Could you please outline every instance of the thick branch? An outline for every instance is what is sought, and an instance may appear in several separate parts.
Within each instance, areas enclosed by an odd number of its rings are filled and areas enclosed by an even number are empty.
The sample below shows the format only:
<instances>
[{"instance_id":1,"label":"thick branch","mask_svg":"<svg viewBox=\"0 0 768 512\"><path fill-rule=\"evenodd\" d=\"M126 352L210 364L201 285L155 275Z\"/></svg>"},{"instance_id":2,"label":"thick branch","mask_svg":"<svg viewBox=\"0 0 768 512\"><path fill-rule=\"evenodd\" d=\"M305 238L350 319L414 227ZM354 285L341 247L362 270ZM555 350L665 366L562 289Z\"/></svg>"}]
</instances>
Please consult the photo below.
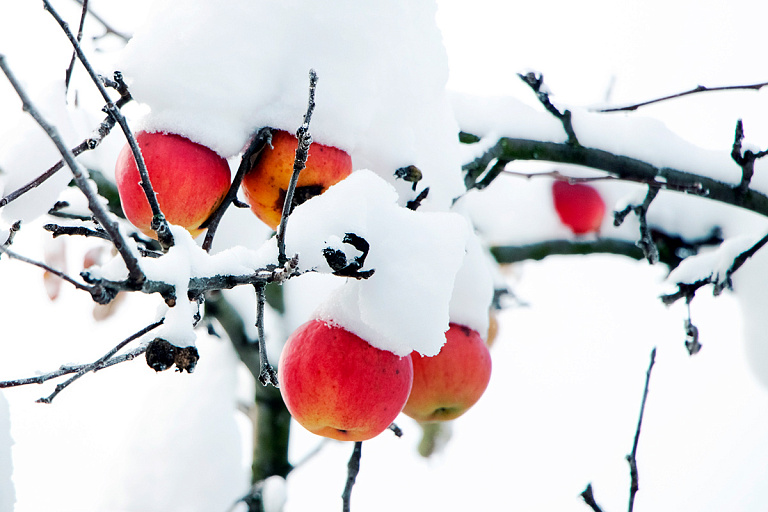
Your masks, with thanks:
<instances>
[{"instance_id":1,"label":"thick branch","mask_svg":"<svg viewBox=\"0 0 768 512\"><path fill-rule=\"evenodd\" d=\"M660 189L685 193L736 206L768 217L768 196L751 189L746 190L743 194L735 187L708 177L666 167L656 167L644 161L629 157L617 155L600 149L569 145L565 143L545 142L525 139L509 138L502 138L483 155L463 168L468 173L483 172L492 161L498 158L511 161L518 160L536 160L579 165L611 173L622 180L636 182L658 187Z\"/></svg>"}]
</instances>

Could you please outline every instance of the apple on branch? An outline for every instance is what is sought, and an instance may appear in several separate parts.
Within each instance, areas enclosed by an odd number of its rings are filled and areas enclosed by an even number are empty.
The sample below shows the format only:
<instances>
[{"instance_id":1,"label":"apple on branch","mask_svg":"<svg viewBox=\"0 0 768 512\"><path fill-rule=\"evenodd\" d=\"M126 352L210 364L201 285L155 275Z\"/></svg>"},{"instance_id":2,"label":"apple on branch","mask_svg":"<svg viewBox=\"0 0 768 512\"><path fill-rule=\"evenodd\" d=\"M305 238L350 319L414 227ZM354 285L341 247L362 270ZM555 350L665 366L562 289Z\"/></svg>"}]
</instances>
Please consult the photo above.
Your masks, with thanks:
<instances>
[{"instance_id":1,"label":"apple on branch","mask_svg":"<svg viewBox=\"0 0 768 512\"><path fill-rule=\"evenodd\" d=\"M391 352L376 348L360 337L339 326L315 319L300 326L288 339L282 351L278 366L278 377L282 397L293 418L310 432L334 439L348 441L361 441L373 438L390 426L407 401L413 380L413 365L410 357L400 357Z\"/></svg>"},{"instance_id":2,"label":"apple on branch","mask_svg":"<svg viewBox=\"0 0 768 512\"><path fill-rule=\"evenodd\" d=\"M145 162L149 178L161 210L169 223L185 227L194 238L203 231L201 226L222 202L228 191L231 183L231 171L227 161L211 149L179 135L171 133L140 131L135 136ZM140 184L140 175L130 147L126 144L117 158L115 176L122 207L127 219L147 236L158 238L151 228L152 212L144 191Z\"/></svg>"},{"instance_id":3,"label":"apple on branch","mask_svg":"<svg viewBox=\"0 0 768 512\"><path fill-rule=\"evenodd\" d=\"M599 231L605 212L605 203L597 190L588 184L580 183L572 183L557 180L553 182L552 191L555 209L562 223L570 228L576 236Z\"/></svg>"},{"instance_id":4,"label":"apple on branch","mask_svg":"<svg viewBox=\"0 0 768 512\"><path fill-rule=\"evenodd\" d=\"M246 199L255 215L274 230L280 223L286 193L293 173L295 154L299 140L291 133L281 130L273 130L271 144L264 149L255 164L244 176L242 186ZM314 142L310 146L306 166L300 173L294 196L294 206L322 193L330 187L347 177L352 171L351 155L339 148Z\"/></svg>"},{"instance_id":5,"label":"apple on branch","mask_svg":"<svg viewBox=\"0 0 768 512\"><path fill-rule=\"evenodd\" d=\"M487 387L490 380L492 363L489 349L478 332L465 326L451 323L446 334L446 341L439 353L435 356L425 357L416 352L411 353L413 364L413 384L410 396L402 412L420 422L428 422L452 420L462 415L479 400Z\"/></svg>"}]
</instances>

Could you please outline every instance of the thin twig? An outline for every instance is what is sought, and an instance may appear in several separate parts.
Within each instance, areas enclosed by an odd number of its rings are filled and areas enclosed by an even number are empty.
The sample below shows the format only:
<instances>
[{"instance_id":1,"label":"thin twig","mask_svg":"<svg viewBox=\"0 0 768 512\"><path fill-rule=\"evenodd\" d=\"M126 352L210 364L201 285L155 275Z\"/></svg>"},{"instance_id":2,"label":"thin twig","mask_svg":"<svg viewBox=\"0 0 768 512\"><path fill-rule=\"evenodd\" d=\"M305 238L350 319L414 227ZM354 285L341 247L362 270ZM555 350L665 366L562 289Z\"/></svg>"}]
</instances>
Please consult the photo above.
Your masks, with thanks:
<instances>
[{"instance_id":1,"label":"thin twig","mask_svg":"<svg viewBox=\"0 0 768 512\"><path fill-rule=\"evenodd\" d=\"M549 98L549 93L545 90L543 78L541 74L537 75L534 73L524 74L518 74L519 78L532 88L540 102L546 109L549 112L557 118L562 124L567 136L567 144L574 146L580 146L579 142L572 124L572 113L568 110L561 112L552 104Z\"/></svg>"},{"instance_id":2,"label":"thin twig","mask_svg":"<svg viewBox=\"0 0 768 512\"><path fill-rule=\"evenodd\" d=\"M580 495L586 504L595 512L603 512L599 505L597 503L593 495L593 491L591 483L586 486L586 488Z\"/></svg>"},{"instance_id":3,"label":"thin twig","mask_svg":"<svg viewBox=\"0 0 768 512\"><path fill-rule=\"evenodd\" d=\"M757 91L768 85L768 81L749 85L724 86L718 87L707 87L699 85L693 89L679 93L673 94L623 107L615 107L596 110L596 112L603 113L625 111L633 111L645 106L698 93L735 90L753 90Z\"/></svg>"},{"instance_id":4,"label":"thin twig","mask_svg":"<svg viewBox=\"0 0 768 512\"><path fill-rule=\"evenodd\" d=\"M28 113L45 131L50 139L54 142L67 165L71 169L77 185L86 197L91 211L96 219L109 234L113 243L123 259L129 272L129 282L139 288L145 277L139 266L138 260L128 247L116 223L111 220L109 213L101 202L88 177L87 172L75 159L72 154L64 144L56 128L45 121L40 113L32 104L29 98L5 62L5 56L0 53L0 67L22 101L24 111Z\"/></svg>"},{"instance_id":5,"label":"thin twig","mask_svg":"<svg viewBox=\"0 0 768 512\"><path fill-rule=\"evenodd\" d=\"M271 384L275 387L279 387L277 375L274 369L269 363L267 355L264 327L265 291L265 286L263 282L255 286L257 297L257 319L256 323L259 339L259 347L260 369L258 379L264 386Z\"/></svg>"},{"instance_id":6,"label":"thin twig","mask_svg":"<svg viewBox=\"0 0 768 512\"><path fill-rule=\"evenodd\" d=\"M654 347L651 352L650 361L646 374L645 384L638 421L631 453L626 457L630 467L630 475L631 479L628 511L633 512L635 496L639 489L637 463L636 457L644 411L648 395L651 372L655 362L656 348Z\"/></svg>"},{"instance_id":7,"label":"thin twig","mask_svg":"<svg viewBox=\"0 0 768 512\"><path fill-rule=\"evenodd\" d=\"M149 325L120 342L103 356L94 362L80 365L69 365L61 366L58 370L33 377L4 381L0 381L0 388L5 388L33 384L40 384L65 375L75 373L75 375L63 383L57 385L54 392L47 397L39 399L38 402L49 403L64 389L88 372L95 372L121 362L131 360L145 351L147 347L140 347L132 351L116 357L117 352L133 341L141 337L162 324L164 320L160 320Z\"/></svg>"},{"instance_id":8,"label":"thin twig","mask_svg":"<svg viewBox=\"0 0 768 512\"><path fill-rule=\"evenodd\" d=\"M126 42L130 39L130 36L124 33L119 31L114 28L99 15L93 11L89 6L87 9L90 16L95 20L101 24L105 30L106 34L112 34ZM73 0L82 5L85 3L84 0Z\"/></svg>"},{"instance_id":9,"label":"thin twig","mask_svg":"<svg viewBox=\"0 0 768 512\"><path fill-rule=\"evenodd\" d=\"M742 151L742 144L744 137L744 131L743 122L740 118L737 122L731 154L732 159L742 168L742 177L740 182L736 189L739 195L744 195L749 188L754 172L754 165L755 161L768 155L768 151L762 151L755 153L750 150Z\"/></svg>"},{"instance_id":10,"label":"thin twig","mask_svg":"<svg viewBox=\"0 0 768 512\"><path fill-rule=\"evenodd\" d=\"M78 28L77 37L78 42L82 41L83 29L86 14L88 10L88 0L81 0L82 7L80 19ZM73 50L73 54L71 58L70 63L65 73L65 91L68 91L71 79L72 74L74 69L74 65L77 57L76 53Z\"/></svg>"},{"instance_id":11,"label":"thin twig","mask_svg":"<svg viewBox=\"0 0 768 512\"><path fill-rule=\"evenodd\" d=\"M350 512L350 506L352 489L355 483L360 467L361 452L362 446L362 441L355 442L353 452L348 463L348 474L346 484L342 495L343 505L343 512Z\"/></svg>"},{"instance_id":12,"label":"thin twig","mask_svg":"<svg viewBox=\"0 0 768 512\"><path fill-rule=\"evenodd\" d=\"M140 183L150 206L153 215L151 227L158 235L158 240L165 251L173 245L173 238L167 221L159 206L156 195L152 187L146 167L137 142L125 118L110 97L101 79L96 73L84 54L78 42L67 24L50 4L48 0L43 0L45 9L51 13L66 35L75 50L76 54L104 99L107 103L104 110L113 117L120 126L125 135L137 165L140 177Z\"/></svg>"},{"instance_id":13,"label":"thin twig","mask_svg":"<svg viewBox=\"0 0 768 512\"><path fill-rule=\"evenodd\" d=\"M304 169L308 156L308 151L313 139L309 131L309 126L315 106L315 93L318 77L314 69L310 69L309 74L309 94L307 110L305 114L303 123L297 131L298 144L295 155L293 171L289 185L285 195L281 219L277 232L278 258L278 262L282 265L288 260L285 250L285 233L287 225L287 221L292 209L294 193L296 188L300 172Z\"/></svg>"},{"instance_id":14,"label":"thin twig","mask_svg":"<svg viewBox=\"0 0 768 512\"><path fill-rule=\"evenodd\" d=\"M17 189L0 198L0 207L3 207L29 191L39 186L55 174L65 166L65 161L62 159L39 176ZM108 114L105 119L100 124L95 135L86 139L70 150L74 157L78 157L83 152L96 149L100 145L102 141L111 131L116 123L115 118ZM116 71L115 75L116 81L112 82L104 80L110 88L114 82L116 88L122 97L114 104L119 108L133 99L125 87L120 73Z\"/></svg>"},{"instance_id":15,"label":"thin twig","mask_svg":"<svg viewBox=\"0 0 768 512\"><path fill-rule=\"evenodd\" d=\"M243 177L248 170L254 166L265 146L270 143L271 137L271 130L268 128L262 128L256 135L243 155L239 167L228 192L220 206L216 210L201 226L208 229L202 247L206 251L210 251L217 228L227 208L237 200L237 193L240 187Z\"/></svg>"},{"instance_id":16,"label":"thin twig","mask_svg":"<svg viewBox=\"0 0 768 512\"><path fill-rule=\"evenodd\" d=\"M11 258L40 268L54 275L71 284L77 288L93 294L93 287L79 282L75 280L66 274L56 269L51 267L45 263L28 258L12 251L3 245L0 245L0 254L4 254Z\"/></svg>"}]
</instances>

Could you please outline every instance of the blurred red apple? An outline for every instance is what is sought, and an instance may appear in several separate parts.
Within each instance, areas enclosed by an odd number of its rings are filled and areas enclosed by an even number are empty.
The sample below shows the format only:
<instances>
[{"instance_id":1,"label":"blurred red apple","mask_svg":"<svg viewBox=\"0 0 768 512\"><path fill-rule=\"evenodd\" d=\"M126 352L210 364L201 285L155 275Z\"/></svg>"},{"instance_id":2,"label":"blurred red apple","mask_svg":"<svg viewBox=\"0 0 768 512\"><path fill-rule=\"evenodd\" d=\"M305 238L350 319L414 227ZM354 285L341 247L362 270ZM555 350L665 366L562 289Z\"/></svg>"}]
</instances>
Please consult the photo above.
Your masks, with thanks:
<instances>
[{"instance_id":1,"label":"blurred red apple","mask_svg":"<svg viewBox=\"0 0 768 512\"><path fill-rule=\"evenodd\" d=\"M413 362L413 386L403 413L420 422L428 422L452 420L462 415L479 400L489 383L492 365L489 349L478 332L465 326L451 323L446 334L446 342L438 354L431 357L424 357L414 351L411 355Z\"/></svg>"},{"instance_id":2,"label":"blurred red apple","mask_svg":"<svg viewBox=\"0 0 768 512\"><path fill-rule=\"evenodd\" d=\"M361 338L341 327L318 320L311 320L300 327L289 337L283 349L278 366L278 379L282 396L289 411L296 421L313 433L338 440L363 441L374 437L386 429L401 411L408 398L413 379L413 367L410 357L400 357L388 351L377 349Z\"/></svg>"},{"instance_id":3,"label":"blurred red apple","mask_svg":"<svg viewBox=\"0 0 768 512\"><path fill-rule=\"evenodd\" d=\"M553 181L552 191L555 209L562 223L569 227L575 235L599 231L605 212L605 204L598 191L590 185L579 183L572 184L565 181Z\"/></svg>"},{"instance_id":4,"label":"blurred red apple","mask_svg":"<svg viewBox=\"0 0 768 512\"><path fill-rule=\"evenodd\" d=\"M157 132L153 133L140 131L136 135L159 206L169 223L183 226L195 237L203 231L200 227L222 202L230 187L231 173L227 161L209 148L176 134ZM152 212L140 183L140 176L130 147L126 144L119 154L116 164L115 176L123 210L127 219L146 235L156 239L156 235L151 228Z\"/></svg>"},{"instance_id":5,"label":"blurred red apple","mask_svg":"<svg viewBox=\"0 0 768 512\"><path fill-rule=\"evenodd\" d=\"M293 134L282 130L273 130L271 147L267 146L262 153L256 165L247 172L243 179L242 186L246 199L254 213L273 230L280 224L285 197L292 175L298 140ZM352 163L350 155L341 149L315 142L311 144L305 168L301 171L294 196L294 205L300 204L314 196L318 195L345 178L352 172Z\"/></svg>"}]
</instances>

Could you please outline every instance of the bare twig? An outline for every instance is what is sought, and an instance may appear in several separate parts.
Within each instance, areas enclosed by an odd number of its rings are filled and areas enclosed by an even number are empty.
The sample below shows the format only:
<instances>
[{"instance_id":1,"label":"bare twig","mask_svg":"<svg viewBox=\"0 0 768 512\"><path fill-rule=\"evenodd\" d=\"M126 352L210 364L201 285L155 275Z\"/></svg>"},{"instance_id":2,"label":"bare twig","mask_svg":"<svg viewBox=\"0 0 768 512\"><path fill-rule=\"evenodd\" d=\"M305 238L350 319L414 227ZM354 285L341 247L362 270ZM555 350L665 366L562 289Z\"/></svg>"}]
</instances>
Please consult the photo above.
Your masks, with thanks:
<instances>
[{"instance_id":1,"label":"bare twig","mask_svg":"<svg viewBox=\"0 0 768 512\"><path fill-rule=\"evenodd\" d=\"M637 216L639 221L640 237L637 244L650 264L656 264L659 260L659 251L651 235L651 231L647 222L647 212L652 202L658 193L660 187L649 185L647 194L643 202L639 205L630 205L621 211L614 212L614 226L620 226L630 212L634 212Z\"/></svg>"},{"instance_id":2,"label":"bare twig","mask_svg":"<svg viewBox=\"0 0 768 512\"><path fill-rule=\"evenodd\" d=\"M17 189L0 198L0 207L5 206L27 192L39 186L55 174L65 166L65 161L62 159L39 176ZM95 135L84 140L77 146L70 150L73 156L77 157L83 152L96 149L104 138L110 133L116 123L115 118L108 114L107 116L101 123ZM114 104L119 108L132 99L124 84L120 73L116 72L114 82L104 80L107 85L115 84L115 88L120 92L121 98Z\"/></svg>"},{"instance_id":3,"label":"bare twig","mask_svg":"<svg viewBox=\"0 0 768 512\"><path fill-rule=\"evenodd\" d=\"M315 91L318 78L314 69L310 69L309 74L309 97L307 110L305 114L303 123L297 131L298 144L295 156L293 172L288 188L285 195L281 219L277 232L278 258L278 263L283 264L288 260L285 250L285 233L287 225L287 221L292 209L294 194L300 173L305 167L308 156L308 151L313 139L309 131L309 126L315 106Z\"/></svg>"},{"instance_id":4,"label":"bare twig","mask_svg":"<svg viewBox=\"0 0 768 512\"><path fill-rule=\"evenodd\" d=\"M78 28L77 37L78 42L82 41L83 28L86 14L88 10L88 0L82 0L82 9ZM69 87L74 66L76 59L76 53L73 52L70 62L65 74L65 90L69 91Z\"/></svg>"},{"instance_id":5,"label":"bare twig","mask_svg":"<svg viewBox=\"0 0 768 512\"><path fill-rule=\"evenodd\" d=\"M77 288L93 294L93 287L79 282L75 280L66 274L58 270L51 267L45 263L34 260L13 252L4 245L0 245L0 255L4 254L11 258L40 268L54 275L71 284Z\"/></svg>"},{"instance_id":6,"label":"bare twig","mask_svg":"<svg viewBox=\"0 0 768 512\"><path fill-rule=\"evenodd\" d=\"M65 365L55 371L33 377L4 381L0 381L0 388L13 387L32 384L40 384L67 374L76 374L66 381L57 385L53 393L37 401L41 403L50 403L58 394L75 381L87 373L94 372L125 361L132 360L147 349L143 346L119 356L115 357L117 353L128 344L146 334L162 324L164 320L160 320L140 330L119 343L104 355L94 362L80 365Z\"/></svg>"},{"instance_id":7,"label":"bare twig","mask_svg":"<svg viewBox=\"0 0 768 512\"><path fill-rule=\"evenodd\" d=\"M768 85L768 81L749 85L724 86L718 87L707 87L700 85L690 90L634 104L629 106L608 108L596 110L596 112L603 113L625 111L633 111L645 106L673 99L675 99L698 93L735 90L753 90L757 91Z\"/></svg>"},{"instance_id":8,"label":"bare twig","mask_svg":"<svg viewBox=\"0 0 768 512\"><path fill-rule=\"evenodd\" d=\"M66 35L73 47L80 61L86 70L102 96L107 103L104 108L107 113L113 117L120 126L125 135L136 162L141 179L140 183L149 203L153 216L151 226L158 236L158 240L165 250L174 245L173 238L167 221L159 206L157 199L151 184L144 160L142 156L137 142L125 118L110 97L105 88L100 77L96 73L84 54L77 40L70 30L68 25L51 5L48 0L43 0L45 9L51 13Z\"/></svg>"},{"instance_id":9,"label":"bare twig","mask_svg":"<svg viewBox=\"0 0 768 512\"><path fill-rule=\"evenodd\" d=\"M599 505L597 503L593 495L593 489L591 483L586 486L586 488L580 495L586 504L595 512L603 512Z\"/></svg>"},{"instance_id":10,"label":"bare twig","mask_svg":"<svg viewBox=\"0 0 768 512\"><path fill-rule=\"evenodd\" d=\"M343 512L350 512L350 505L352 489L355 483L360 467L361 452L362 446L362 441L355 442L353 452L348 463L348 474L346 484L342 495L343 505Z\"/></svg>"},{"instance_id":11,"label":"bare twig","mask_svg":"<svg viewBox=\"0 0 768 512\"><path fill-rule=\"evenodd\" d=\"M22 220L17 220L10 226L7 238L2 244L2 247L8 247L12 245L14 240L15 236L21 228Z\"/></svg>"},{"instance_id":12,"label":"bare twig","mask_svg":"<svg viewBox=\"0 0 768 512\"><path fill-rule=\"evenodd\" d=\"M24 111L28 112L33 118L45 131L50 139L54 142L67 165L71 169L77 185L86 197L91 211L96 219L109 234L113 243L123 259L129 272L129 282L135 287L139 287L145 278L137 259L127 245L116 223L111 220L109 213L98 198L97 194L87 176L87 171L79 165L72 154L64 144L56 128L46 122L40 113L32 104L29 98L5 62L4 55L0 54L0 67L22 101Z\"/></svg>"},{"instance_id":13,"label":"bare twig","mask_svg":"<svg viewBox=\"0 0 768 512\"><path fill-rule=\"evenodd\" d=\"M43 226L44 230L51 232L53 239L63 235L76 235L88 237L94 237L109 240L109 235L104 231L100 229L91 229L84 226L62 226L50 223Z\"/></svg>"},{"instance_id":14,"label":"bare twig","mask_svg":"<svg viewBox=\"0 0 768 512\"><path fill-rule=\"evenodd\" d=\"M536 94L540 102L546 109L549 112L557 118L562 124L567 136L567 144L574 146L580 146L572 124L571 112L568 110L561 112L552 104L549 98L549 94L544 86L543 75L531 73L517 75L528 85L529 85Z\"/></svg>"},{"instance_id":15,"label":"bare twig","mask_svg":"<svg viewBox=\"0 0 768 512\"><path fill-rule=\"evenodd\" d=\"M752 246L738 255L723 277L712 275L708 277L692 283L677 283L678 290L675 293L663 295L660 297L665 305L671 305L681 298L685 298L689 301L701 287L711 284L714 285L714 294L719 295L724 289L732 287L732 275L750 258L759 250L768 244L768 233Z\"/></svg>"},{"instance_id":16,"label":"bare twig","mask_svg":"<svg viewBox=\"0 0 768 512\"><path fill-rule=\"evenodd\" d=\"M243 155L239 167L228 192L220 206L217 209L201 226L207 229L206 236L202 246L203 250L210 251L217 228L227 208L237 200L237 193L240 187L243 177L248 170L254 166L265 146L270 143L271 137L271 132L269 128L262 128L256 135Z\"/></svg>"},{"instance_id":17,"label":"bare twig","mask_svg":"<svg viewBox=\"0 0 768 512\"><path fill-rule=\"evenodd\" d=\"M113 28L111 25L89 7L87 7L88 15L102 25L105 30L105 34L112 34L126 42L130 39L130 36ZM73 0L77 3L83 5L88 2L82 0Z\"/></svg>"},{"instance_id":18,"label":"bare twig","mask_svg":"<svg viewBox=\"0 0 768 512\"><path fill-rule=\"evenodd\" d=\"M277 375L274 369L268 361L264 328L265 289L264 283L260 283L255 286L257 297L257 319L256 323L259 339L259 347L260 369L258 379L261 384L265 386L271 384L275 387L279 387Z\"/></svg>"},{"instance_id":19,"label":"bare twig","mask_svg":"<svg viewBox=\"0 0 768 512\"><path fill-rule=\"evenodd\" d=\"M631 453L626 457L630 467L630 475L631 479L628 511L633 512L635 496L639 489L637 463L636 458L643 417L648 394L651 372L655 362L656 350L655 346L651 352L650 361L646 374L646 380L641 405L639 417Z\"/></svg>"},{"instance_id":20,"label":"bare twig","mask_svg":"<svg viewBox=\"0 0 768 512\"><path fill-rule=\"evenodd\" d=\"M762 158L768 155L768 151L762 151L755 153L750 150L742 151L742 144L744 137L743 121L739 119L736 126L731 155L732 159L742 168L742 179L736 189L740 195L745 194L749 188L754 172L754 164L757 159Z\"/></svg>"}]
</instances>

